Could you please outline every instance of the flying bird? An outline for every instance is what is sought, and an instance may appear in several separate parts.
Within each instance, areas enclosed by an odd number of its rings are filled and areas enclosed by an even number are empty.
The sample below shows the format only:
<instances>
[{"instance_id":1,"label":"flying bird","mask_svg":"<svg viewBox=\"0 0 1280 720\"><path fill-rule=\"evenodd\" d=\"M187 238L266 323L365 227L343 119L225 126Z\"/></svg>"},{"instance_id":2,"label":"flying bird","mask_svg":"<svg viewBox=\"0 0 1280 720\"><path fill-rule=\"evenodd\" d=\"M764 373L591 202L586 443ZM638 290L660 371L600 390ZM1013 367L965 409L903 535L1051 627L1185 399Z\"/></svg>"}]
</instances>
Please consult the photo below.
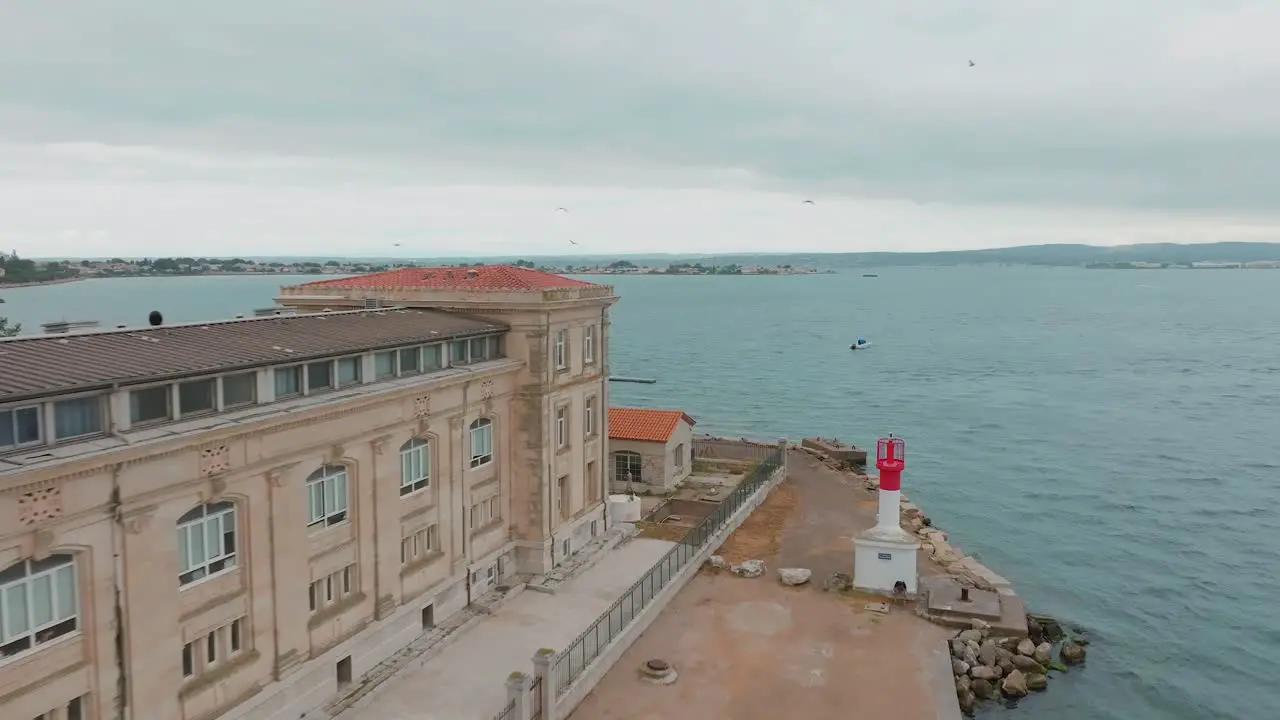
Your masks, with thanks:
<instances>
[{"instance_id":1,"label":"flying bird","mask_svg":"<svg viewBox=\"0 0 1280 720\"><path fill-rule=\"evenodd\" d=\"M974 61L970 60L968 62L969 67L973 67L977 64Z\"/></svg>"},{"instance_id":2,"label":"flying bird","mask_svg":"<svg viewBox=\"0 0 1280 720\"><path fill-rule=\"evenodd\" d=\"M808 204L813 205L817 204L812 200L807 199L803 201L803 204Z\"/></svg>"},{"instance_id":3,"label":"flying bird","mask_svg":"<svg viewBox=\"0 0 1280 720\"><path fill-rule=\"evenodd\" d=\"M568 242L573 245L577 246L579 243L571 239L569 239Z\"/></svg>"},{"instance_id":4,"label":"flying bird","mask_svg":"<svg viewBox=\"0 0 1280 720\"><path fill-rule=\"evenodd\" d=\"M560 212L568 213L567 209L563 207L559 207L558 209L557 207L557 211Z\"/></svg>"}]
</instances>

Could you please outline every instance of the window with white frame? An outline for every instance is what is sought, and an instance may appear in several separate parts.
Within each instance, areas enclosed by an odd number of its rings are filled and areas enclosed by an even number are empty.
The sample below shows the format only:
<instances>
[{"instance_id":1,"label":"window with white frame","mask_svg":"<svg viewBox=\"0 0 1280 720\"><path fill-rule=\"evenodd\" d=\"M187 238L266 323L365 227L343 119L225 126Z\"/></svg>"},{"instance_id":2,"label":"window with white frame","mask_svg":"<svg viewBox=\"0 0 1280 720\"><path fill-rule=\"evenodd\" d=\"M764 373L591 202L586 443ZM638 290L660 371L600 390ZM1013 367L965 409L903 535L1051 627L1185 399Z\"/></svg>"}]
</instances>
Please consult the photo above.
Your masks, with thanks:
<instances>
[{"instance_id":1,"label":"window with white frame","mask_svg":"<svg viewBox=\"0 0 1280 720\"><path fill-rule=\"evenodd\" d=\"M257 372L252 372L222 376L222 392L223 408L230 408L255 404L257 397Z\"/></svg>"},{"instance_id":2,"label":"window with white frame","mask_svg":"<svg viewBox=\"0 0 1280 720\"><path fill-rule=\"evenodd\" d=\"M595 358L596 339L595 326L591 325L585 327L584 331L583 352L583 360L584 364L590 364L594 362Z\"/></svg>"},{"instance_id":3,"label":"window with white frame","mask_svg":"<svg viewBox=\"0 0 1280 720\"><path fill-rule=\"evenodd\" d=\"M450 343L450 362L451 366L459 366L468 364L469 360L468 344L468 340L461 340Z\"/></svg>"},{"instance_id":4,"label":"window with white frame","mask_svg":"<svg viewBox=\"0 0 1280 720\"><path fill-rule=\"evenodd\" d=\"M75 558L67 554L56 554L41 560L25 560L0 571L0 658L15 656L78 629L78 603Z\"/></svg>"},{"instance_id":5,"label":"window with white frame","mask_svg":"<svg viewBox=\"0 0 1280 720\"><path fill-rule=\"evenodd\" d=\"M642 459L640 454L632 451L616 451L614 455L614 480L618 482L643 482L642 475Z\"/></svg>"},{"instance_id":6,"label":"window with white frame","mask_svg":"<svg viewBox=\"0 0 1280 720\"><path fill-rule=\"evenodd\" d=\"M567 446L569 441L568 434L569 430L568 425L568 406L563 406L556 409L555 418L556 440L557 447L563 448Z\"/></svg>"},{"instance_id":7,"label":"window with white frame","mask_svg":"<svg viewBox=\"0 0 1280 720\"><path fill-rule=\"evenodd\" d=\"M439 551L438 528L437 524L432 524L414 533L402 540L401 553L401 565L406 565Z\"/></svg>"},{"instance_id":8,"label":"window with white frame","mask_svg":"<svg viewBox=\"0 0 1280 720\"><path fill-rule=\"evenodd\" d=\"M584 435L588 437L594 436L596 432L595 417L596 401L596 397L588 397L584 407L584 415L583 419L584 429Z\"/></svg>"},{"instance_id":9,"label":"window with white frame","mask_svg":"<svg viewBox=\"0 0 1280 720\"><path fill-rule=\"evenodd\" d=\"M37 405L0 409L0 451L27 445L39 444L42 439L41 426L41 407Z\"/></svg>"},{"instance_id":10,"label":"window with white frame","mask_svg":"<svg viewBox=\"0 0 1280 720\"><path fill-rule=\"evenodd\" d=\"M350 565L311 583L309 591L309 606L311 612L315 612L340 601L351 595L355 586L355 565Z\"/></svg>"},{"instance_id":11,"label":"window with white frame","mask_svg":"<svg viewBox=\"0 0 1280 720\"><path fill-rule=\"evenodd\" d=\"M380 379L394 377L397 373L397 350L375 353L375 378Z\"/></svg>"},{"instance_id":12,"label":"window with white frame","mask_svg":"<svg viewBox=\"0 0 1280 720\"><path fill-rule=\"evenodd\" d=\"M302 366L291 366L282 368L276 368L274 372L275 398L280 399L301 395L303 391Z\"/></svg>"},{"instance_id":13,"label":"window with white frame","mask_svg":"<svg viewBox=\"0 0 1280 720\"><path fill-rule=\"evenodd\" d=\"M683 468L685 464L684 462L685 458L685 446L682 444L678 444L673 451L673 456L674 466L677 468Z\"/></svg>"},{"instance_id":14,"label":"window with white frame","mask_svg":"<svg viewBox=\"0 0 1280 720\"><path fill-rule=\"evenodd\" d=\"M443 344L428 345L423 347L423 369L426 371L432 371L441 369L444 365L443 358Z\"/></svg>"},{"instance_id":15,"label":"window with white frame","mask_svg":"<svg viewBox=\"0 0 1280 720\"><path fill-rule=\"evenodd\" d=\"M231 501L200 505L179 518L177 529L179 558L179 584L184 585L235 567L237 551L235 506Z\"/></svg>"},{"instance_id":16,"label":"window with white frame","mask_svg":"<svg viewBox=\"0 0 1280 720\"><path fill-rule=\"evenodd\" d=\"M430 445L427 440L420 438L413 438L400 447L401 468L400 495L403 496L429 487L430 481Z\"/></svg>"},{"instance_id":17,"label":"window with white frame","mask_svg":"<svg viewBox=\"0 0 1280 720\"><path fill-rule=\"evenodd\" d=\"M339 387L346 387L360 384L362 379L362 356L342 358L336 362L337 371L337 382Z\"/></svg>"},{"instance_id":18,"label":"window with white frame","mask_svg":"<svg viewBox=\"0 0 1280 720\"><path fill-rule=\"evenodd\" d=\"M493 424L488 418L479 418L471 423L469 428L470 468L476 468L486 465L492 461L493 455Z\"/></svg>"},{"instance_id":19,"label":"window with white frame","mask_svg":"<svg viewBox=\"0 0 1280 720\"><path fill-rule=\"evenodd\" d=\"M329 361L312 362L306 366L307 393L312 394L334 389L334 361Z\"/></svg>"},{"instance_id":20,"label":"window with white frame","mask_svg":"<svg viewBox=\"0 0 1280 720\"><path fill-rule=\"evenodd\" d=\"M566 330L560 330L555 333L554 350L554 365L557 370L568 369L568 352L567 348L568 338L568 334Z\"/></svg>"},{"instance_id":21,"label":"window with white frame","mask_svg":"<svg viewBox=\"0 0 1280 720\"><path fill-rule=\"evenodd\" d=\"M309 527L318 528L332 526L346 521L348 512L348 473L345 466L333 465L323 467L312 474L306 481L306 488L308 497Z\"/></svg>"},{"instance_id":22,"label":"window with white frame","mask_svg":"<svg viewBox=\"0 0 1280 720\"><path fill-rule=\"evenodd\" d=\"M399 371L401 375L407 375L416 374L422 371L421 352L421 347L414 347L399 350Z\"/></svg>"},{"instance_id":23,"label":"window with white frame","mask_svg":"<svg viewBox=\"0 0 1280 720\"><path fill-rule=\"evenodd\" d=\"M179 417L184 417L208 413L215 411L216 379L210 378L185 382L178 384Z\"/></svg>"},{"instance_id":24,"label":"window with white frame","mask_svg":"<svg viewBox=\"0 0 1280 720\"><path fill-rule=\"evenodd\" d=\"M130 396L130 405L131 421L134 425L166 420L170 419L172 409L170 399L170 386L166 385L131 391Z\"/></svg>"}]
</instances>

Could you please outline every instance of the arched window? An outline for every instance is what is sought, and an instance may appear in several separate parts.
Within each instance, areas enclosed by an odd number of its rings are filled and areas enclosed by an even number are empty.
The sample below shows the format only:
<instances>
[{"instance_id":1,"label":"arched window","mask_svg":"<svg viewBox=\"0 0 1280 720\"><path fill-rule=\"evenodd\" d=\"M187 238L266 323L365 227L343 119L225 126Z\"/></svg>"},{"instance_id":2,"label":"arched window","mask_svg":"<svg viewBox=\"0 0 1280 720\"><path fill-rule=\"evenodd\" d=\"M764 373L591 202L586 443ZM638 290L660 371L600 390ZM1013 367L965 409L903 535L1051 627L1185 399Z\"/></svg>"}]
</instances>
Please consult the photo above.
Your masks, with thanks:
<instances>
[{"instance_id":1,"label":"arched window","mask_svg":"<svg viewBox=\"0 0 1280 720\"><path fill-rule=\"evenodd\" d=\"M493 429L491 420L487 418L479 418L471 423L469 431L470 447L470 468L476 468L485 465L492 461L493 453Z\"/></svg>"},{"instance_id":2,"label":"arched window","mask_svg":"<svg viewBox=\"0 0 1280 720\"><path fill-rule=\"evenodd\" d=\"M616 451L614 455L614 480L618 482L643 482L642 473L642 459L640 454L632 451Z\"/></svg>"},{"instance_id":3,"label":"arched window","mask_svg":"<svg viewBox=\"0 0 1280 720\"><path fill-rule=\"evenodd\" d=\"M230 569L236 565L236 528L235 505L229 501L198 506L179 518L177 525L179 560L179 584L185 585L208 576Z\"/></svg>"},{"instance_id":4,"label":"arched window","mask_svg":"<svg viewBox=\"0 0 1280 720\"><path fill-rule=\"evenodd\" d=\"M309 519L308 526L315 529L336 525L346 520L348 512L348 472L346 466L332 465L320 468L306 479Z\"/></svg>"},{"instance_id":5,"label":"arched window","mask_svg":"<svg viewBox=\"0 0 1280 720\"><path fill-rule=\"evenodd\" d=\"M61 636L75 631L78 627L78 602L75 558L68 554L56 554L41 560L25 560L0 571L0 659L13 656Z\"/></svg>"},{"instance_id":6,"label":"arched window","mask_svg":"<svg viewBox=\"0 0 1280 720\"><path fill-rule=\"evenodd\" d=\"M402 496L428 488L430 484L430 445L427 440L420 438L413 438L400 447L401 470L400 495Z\"/></svg>"}]
</instances>

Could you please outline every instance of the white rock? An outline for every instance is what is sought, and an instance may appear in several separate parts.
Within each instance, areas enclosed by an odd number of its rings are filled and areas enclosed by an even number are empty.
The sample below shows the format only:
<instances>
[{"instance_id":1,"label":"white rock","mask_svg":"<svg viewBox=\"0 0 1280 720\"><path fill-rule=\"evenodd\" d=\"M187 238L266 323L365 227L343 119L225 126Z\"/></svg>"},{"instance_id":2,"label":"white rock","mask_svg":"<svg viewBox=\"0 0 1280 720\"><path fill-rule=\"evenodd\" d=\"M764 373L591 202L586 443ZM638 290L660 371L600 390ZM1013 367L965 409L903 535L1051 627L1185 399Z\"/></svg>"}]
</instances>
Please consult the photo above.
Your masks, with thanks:
<instances>
[{"instance_id":1,"label":"white rock","mask_svg":"<svg viewBox=\"0 0 1280 720\"><path fill-rule=\"evenodd\" d=\"M749 559L738 565L735 565L730 568L731 572L745 578L754 578L759 577L764 574L766 568L762 560L754 559Z\"/></svg>"},{"instance_id":2,"label":"white rock","mask_svg":"<svg viewBox=\"0 0 1280 720\"><path fill-rule=\"evenodd\" d=\"M783 568L778 570L779 579L782 584L789 586L797 586L809 582L811 575L811 570L804 568Z\"/></svg>"},{"instance_id":3,"label":"white rock","mask_svg":"<svg viewBox=\"0 0 1280 720\"><path fill-rule=\"evenodd\" d=\"M726 563L723 557L719 555L711 555L708 559L708 563L715 568L722 569L726 567Z\"/></svg>"}]
</instances>

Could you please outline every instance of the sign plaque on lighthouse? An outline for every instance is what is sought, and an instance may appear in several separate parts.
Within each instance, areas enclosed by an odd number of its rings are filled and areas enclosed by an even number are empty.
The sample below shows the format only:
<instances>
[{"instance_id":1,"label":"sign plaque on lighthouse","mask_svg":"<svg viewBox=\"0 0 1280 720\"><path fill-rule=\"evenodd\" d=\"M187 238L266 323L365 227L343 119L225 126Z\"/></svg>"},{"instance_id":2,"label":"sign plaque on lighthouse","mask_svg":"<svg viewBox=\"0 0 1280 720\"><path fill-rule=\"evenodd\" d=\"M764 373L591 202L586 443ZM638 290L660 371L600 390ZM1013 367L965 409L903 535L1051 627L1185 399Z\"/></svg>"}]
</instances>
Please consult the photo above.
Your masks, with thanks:
<instances>
[{"instance_id":1,"label":"sign plaque on lighthouse","mask_svg":"<svg viewBox=\"0 0 1280 720\"><path fill-rule=\"evenodd\" d=\"M854 537L854 586L860 590L893 595L914 595L917 591L917 558L919 541L900 526L901 475L905 465L905 445L904 440L891 436L877 440L876 466L879 471L878 512L876 525Z\"/></svg>"}]
</instances>

